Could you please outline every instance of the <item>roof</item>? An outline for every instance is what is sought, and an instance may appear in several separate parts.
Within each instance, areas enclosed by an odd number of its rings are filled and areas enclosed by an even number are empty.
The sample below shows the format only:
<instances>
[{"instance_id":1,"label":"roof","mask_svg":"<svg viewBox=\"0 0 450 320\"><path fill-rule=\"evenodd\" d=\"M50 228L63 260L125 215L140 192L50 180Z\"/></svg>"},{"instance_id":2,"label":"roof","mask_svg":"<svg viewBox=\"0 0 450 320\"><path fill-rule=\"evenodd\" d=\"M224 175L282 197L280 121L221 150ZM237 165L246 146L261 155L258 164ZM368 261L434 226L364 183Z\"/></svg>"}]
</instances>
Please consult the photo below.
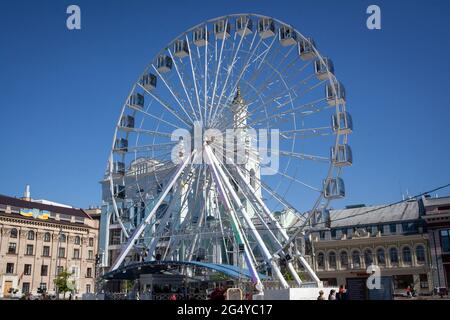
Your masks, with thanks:
<instances>
[{"instance_id":1,"label":"roof","mask_svg":"<svg viewBox=\"0 0 450 320\"><path fill-rule=\"evenodd\" d=\"M92 219L88 214L81 209L63 207L59 206L51 205L29 201L3 195L0 195L0 204L7 205L20 208L35 209L44 210L55 213L58 213L71 216L81 217L85 218Z\"/></svg>"},{"instance_id":2,"label":"roof","mask_svg":"<svg viewBox=\"0 0 450 320\"><path fill-rule=\"evenodd\" d=\"M434 206L446 205L450 205L450 196L446 196L448 197L433 198L429 197L430 198L423 197L423 202L425 207Z\"/></svg>"},{"instance_id":3,"label":"roof","mask_svg":"<svg viewBox=\"0 0 450 320\"><path fill-rule=\"evenodd\" d=\"M166 269L167 267L172 268L178 266L188 265L200 267L213 270L227 275L232 278L239 278L243 277L247 278L251 278L251 275L248 269L242 269L233 265L208 263L193 261L147 261L143 262L130 264L107 273L102 276L103 278L108 280L119 279L137 279L141 274L156 273ZM259 274L260 279L266 279L267 275Z\"/></svg>"},{"instance_id":4,"label":"roof","mask_svg":"<svg viewBox=\"0 0 450 320\"><path fill-rule=\"evenodd\" d=\"M418 201L406 201L394 205L388 206L384 205L353 208L349 209L333 210L330 211L331 224L331 228L358 225L376 224L402 221L415 220L420 218Z\"/></svg>"}]
</instances>

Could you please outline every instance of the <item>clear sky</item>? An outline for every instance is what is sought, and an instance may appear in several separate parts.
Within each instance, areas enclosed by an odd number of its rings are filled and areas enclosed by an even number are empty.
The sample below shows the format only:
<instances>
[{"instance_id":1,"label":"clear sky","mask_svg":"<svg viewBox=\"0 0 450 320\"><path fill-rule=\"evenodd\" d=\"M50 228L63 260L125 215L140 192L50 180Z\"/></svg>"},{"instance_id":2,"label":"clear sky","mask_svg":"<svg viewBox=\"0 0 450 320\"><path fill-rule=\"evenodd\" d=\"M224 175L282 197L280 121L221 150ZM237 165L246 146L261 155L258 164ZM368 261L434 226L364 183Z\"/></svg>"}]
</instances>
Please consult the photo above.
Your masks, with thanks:
<instances>
[{"instance_id":1,"label":"clear sky","mask_svg":"<svg viewBox=\"0 0 450 320\"><path fill-rule=\"evenodd\" d=\"M226 14L250 12L272 16L293 25L302 33L313 37L320 46L320 52L333 58L338 78L346 85L348 106L353 116L355 131L350 140L354 155L354 165L343 172L347 191L347 199L334 203L335 208L356 203L376 204L399 200L402 193L416 194L450 182L450 0L406 1L325 0L269 1L265 0L153 1L134 0L124 1L79 0L29 1L1 1L0 8L0 142L0 193L20 197L26 184L30 184L33 198L44 198L81 207L100 204L101 195L99 181L103 175L119 111L133 83L153 56L171 40L186 29L205 20ZM82 31L69 31L66 27L66 7L71 4L80 5L82 15ZM382 30L367 30L366 25L366 7L371 4L380 5L382 13Z\"/></svg>"}]
</instances>

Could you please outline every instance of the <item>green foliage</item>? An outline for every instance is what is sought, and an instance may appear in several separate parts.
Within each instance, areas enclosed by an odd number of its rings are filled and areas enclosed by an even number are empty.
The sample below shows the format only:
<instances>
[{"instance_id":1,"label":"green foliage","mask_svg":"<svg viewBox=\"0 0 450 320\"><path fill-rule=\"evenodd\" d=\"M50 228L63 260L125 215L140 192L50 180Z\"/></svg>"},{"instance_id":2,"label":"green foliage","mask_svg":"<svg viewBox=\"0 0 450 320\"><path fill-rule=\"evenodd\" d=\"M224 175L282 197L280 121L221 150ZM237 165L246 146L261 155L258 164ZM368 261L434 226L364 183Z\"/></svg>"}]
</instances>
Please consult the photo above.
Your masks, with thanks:
<instances>
[{"instance_id":1,"label":"green foliage","mask_svg":"<svg viewBox=\"0 0 450 320\"><path fill-rule=\"evenodd\" d=\"M122 288L128 293L133 287L133 282L129 280L124 280L122 283Z\"/></svg>"},{"instance_id":2,"label":"green foliage","mask_svg":"<svg viewBox=\"0 0 450 320\"><path fill-rule=\"evenodd\" d=\"M287 282L288 281L294 281L294 279L292 275L289 271L285 271L283 274L283 275ZM297 273L299 277L302 281L304 281L306 280L306 275L302 272L299 272Z\"/></svg>"},{"instance_id":3,"label":"green foliage","mask_svg":"<svg viewBox=\"0 0 450 320\"><path fill-rule=\"evenodd\" d=\"M65 294L68 292L72 292L74 288L75 282L70 280L71 275L73 274L69 272L65 269L55 278L54 282L59 293L63 293L65 299Z\"/></svg>"},{"instance_id":4,"label":"green foliage","mask_svg":"<svg viewBox=\"0 0 450 320\"><path fill-rule=\"evenodd\" d=\"M222 281L228 281L230 278L226 275L222 273L216 272L210 276L210 280L213 281L219 282Z\"/></svg>"}]
</instances>

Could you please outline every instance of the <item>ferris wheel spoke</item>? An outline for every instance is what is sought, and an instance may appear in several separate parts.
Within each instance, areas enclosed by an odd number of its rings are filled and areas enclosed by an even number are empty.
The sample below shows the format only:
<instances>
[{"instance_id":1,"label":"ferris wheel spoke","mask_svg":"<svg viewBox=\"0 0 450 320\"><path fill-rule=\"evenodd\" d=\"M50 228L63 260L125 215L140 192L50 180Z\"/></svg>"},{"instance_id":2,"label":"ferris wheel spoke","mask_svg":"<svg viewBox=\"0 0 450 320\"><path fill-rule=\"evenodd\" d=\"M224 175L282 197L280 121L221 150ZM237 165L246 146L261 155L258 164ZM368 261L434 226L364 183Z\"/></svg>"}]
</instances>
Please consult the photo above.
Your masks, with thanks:
<instances>
[{"instance_id":1,"label":"ferris wheel spoke","mask_svg":"<svg viewBox=\"0 0 450 320\"><path fill-rule=\"evenodd\" d=\"M173 134L159 131L149 130L137 128L119 127L119 129L123 131L128 132L150 135L155 136L166 137L170 138L172 135Z\"/></svg>"},{"instance_id":2,"label":"ferris wheel spoke","mask_svg":"<svg viewBox=\"0 0 450 320\"><path fill-rule=\"evenodd\" d=\"M226 38L226 36L224 36L222 40L221 46L220 50L218 63L216 68L214 84L213 91L211 99L211 107L209 118L208 120L210 120L212 111L212 109L214 106L214 102L216 94L217 86L218 82L218 78L221 68L222 62L222 58L224 46ZM226 29L228 25L228 20L226 20L225 27ZM216 40L216 46L215 46L217 49L217 42Z\"/></svg>"},{"instance_id":3,"label":"ferris wheel spoke","mask_svg":"<svg viewBox=\"0 0 450 320\"><path fill-rule=\"evenodd\" d=\"M298 210L284 198L280 195L268 185L259 178L255 176L254 178L256 186L255 190L263 189L271 195L271 197L275 199L284 206L284 207L294 211L294 212L298 212ZM230 158L226 158L228 162L227 164L233 164L234 169L237 170L243 174L249 176L251 175L251 171L242 166L234 164L234 160ZM224 165L221 159L226 156L220 150L220 146L216 144L216 151L221 158L218 157L219 162L220 162Z\"/></svg>"},{"instance_id":4,"label":"ferris wheel spoke","mask_svg":"<svg viewBox=\"0 0 450 320\"><path fill-rule=\"evenodd\" d=\"M299 113L303 117L309 116L326 109L331 107L327 104L322 106L321 103L327 100L323 98L317 100L294 107L285 111L281 111L272 113L263 117L258 118L246 124L247 127L251 127L253 125L264 123L270 120L275 119L282 119L283 117ZM245 116L240 118L241 119L237 119L237 125L242 126L246 120ZM256 111L255 109L251 112L247 112L248 116L247 118L252 116ZM290 103L290 101L283 104L283 106ZM232 123L231 122L226 124Z\"/></svg>"},{"instance_id":5,"label":"ferris wheel spoke","mask_svg":"<svg viewBox=\"0 0 450 320\"><path fill-rule=\"evenodd\" d=\"M168 49L168 51L172 60L173 62L174 60L174 66L181 84L185 93L186 97L191 108L192 113L198 122L199 119L194 109L191 99L189 95L185 84L183 78L180 73L176 59L175 60L170 49ZM187 115L188 114L186 111L186 110L183 109ZM191 121L193 120L190 117Z\"/></svg>"},{"instance_id":6,"label":"ferris wheel spoke","mask_svg":"<svg viewBox=\"0 0 450 320\"><path fill-rule=\"evenodd\" d=\"M198 110L200 117L201 122L203 122L203 116L202 116L200 100L197 85L196 72L195 74L194 66L191 53L189 56L190 64L191 68L192 76L195 92L196 97L197 101ZM186 34L186 40L188 48L188 51L191 52L191 50L188 38Z\"/></svg>"},{"instance_id":7,"label":"ferris wheel spoke","mask_svg":"<svg viewBox=\"0 0 450 320\"><path fill-rule=\"evenodd\" d=\"M244 36L241 37L236 50L234 53L232 61L227 67L227 73L226 77L225 82L222 86L222 90L215 108L216 111L219 106L221 101L224 93L227 86L228 81L231 73L234 68L236 61L237 56L241 47L242 43L244 39ZM245 28L247 28L248 24L248 22L247 20ZM235 33L235 37L237 34L238 33Z\"/></svg>"},{"instance_id":8,"label":"ferris wheel spoke","mask_svg":"<svg viewBox=\"0 0 450 320\"><path fill-rule=\"evenodd\" d=\"M174 116L183 123L189 127L190 126L189 122L190 121L185 119L178 115L178 114L170 105L165 102L155 94L145 89L140 83L139 86L162 106ZM129 105L129 108L140 112L146 115L147 116L151 117L165 123L175 128L179 128L179 126L173 124L165 120L141 109Z\"/></svg>"},{"instance_id":9,"label":"ferris wheel spoke","mask_svg":"<svg viewBox=\"0 0 450 320\"><path fill-rule=\"evenodd\" d=\"M170 112L181 121L188 126L195 121L191 118L191 116L186 110L183 105L179 100L178 98L179 94L174 93L174 91L169 85L166 80L153 64L152 66L153 68L156 73L161 79L168 90L179 106L187 116L190 120L187 120L183 118L176 113L174 108L171 107L160 98L153 94L148 91L147 92Z\"/></svg>"},{"instance_id":10,"label":"ferris wheel spoke","mask_svg":"<svg viewBox=\"0 0 450 320\"><path fill-rule=\"evenodd\" d=\"M329 125L325 127L309 128L305 128L293 130L289 130L279 131L281 137L285 138L286 139L295 139L296 137L319 136L331 135L332 134L332 129ZM293 137L288 135L293 134Z\"/></svg>"},{"instance_id":11,"label":"ferris wheel spoke","mask_svg":"<svg viewBox=\"0 0 450 320\"><path fill-rule=\"evenodd\" d=\"M271 64L267 62L267 66L268 64L270 66L272 70L271 74L270 74L259 88L257 92L258 95L264 88L266 88L270 81L272 81L274 75L277 75L281 77L281 74L287 70L291 65L297 61L298 61L299 57L297 55L294 60L294 61L284 67L286 68L280 71L278 70L287 58L291 52L294 47L292 47L284 56L276 67ZM244 94L244 99L247 98ZM263 62L262 60L261 63Z\"/></svg>"},{"instance_id":12,"label":"ferris wheel spoke","mask_svg":"<svg viewBox=\"0 0 450 320\"><path fill-rule=\"evenodd\" d=\"M251 51L251 47L253 44L257 34L255 31L255 34L252 40L251 44L250 49L247 54L246 61L243 65L238 77L234 84L232 89L231 92L235 91L242 77L249 66L250 65L250 61L253 56L256 52L262 42L262 38L261 37L257 44ZM213 116L213 121L214 121L216 117L217 109L216 109ZM228 103L228 98L227 101Z\"/></svg>"},{"instance_id":13,"label":"ferris wheel spoke","mask_svg":"<svg viewBox=\"0 0 450 320\"><path fill-rule=\"evenodd\" d=\"M297 84L278 92L274 93L261 104L259 104L257 108L250 113L250 115L251 115L272 103L278 98L280 98L284 97L291 92L295 92L295 98L291 100L293 100L299 99L318 87L328 80L324 80L320 82L309 87L298 93L295 91L297 87L301 85L300 83ZM279 109L291 103L291 101L289 101L277 106L275 108ZM248 101L249 106L257 102L260 98L256 98L256 99L249 102Z\"/></svg>"}]
</instances>

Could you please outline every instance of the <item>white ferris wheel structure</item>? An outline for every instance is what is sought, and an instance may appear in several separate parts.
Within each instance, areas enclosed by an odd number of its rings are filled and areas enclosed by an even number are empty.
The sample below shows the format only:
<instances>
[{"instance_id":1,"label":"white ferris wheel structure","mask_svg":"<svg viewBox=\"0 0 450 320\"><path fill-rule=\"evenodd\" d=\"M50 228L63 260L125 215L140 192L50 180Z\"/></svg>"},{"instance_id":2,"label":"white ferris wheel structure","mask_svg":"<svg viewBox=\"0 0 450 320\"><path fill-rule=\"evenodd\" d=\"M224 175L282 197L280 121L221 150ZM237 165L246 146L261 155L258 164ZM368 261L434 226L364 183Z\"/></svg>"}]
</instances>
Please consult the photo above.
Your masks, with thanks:
<instances>
[{"instance_id":1,"label":"white ferris wheel structure","mask_svg":"<svg viewBox=\"0 0 450 320\"><path fill-rule=\"evenodd\" d=\"M156 55L136 81L121 111L114 135L104 187L109 195L106 199L110 204L110 213L121 227L123 242L111 265L112 271L128 263L131 255L138 255L142 261L201 261L247 268L257 291L263 291L260 275L265 274L285 288L290 288L283 274L290 273L298 286L303 284L296 271L297 265L302 265L313 281L320 282L293 240L314 222L325 220L330 200L345 197L342 168L352 164L352 154L347 139L353 128L351 116L346 110L345 88L336 78L332 60L320 54L314 41L304 36L292 26L270 17L253 14L235 14L209 20L184 31ZM296 215L300 226L295 230L288 230L280 224L273 213L287 211ZM230 140L228 132L236 133Z\"/></svg>"}]
</instances>

